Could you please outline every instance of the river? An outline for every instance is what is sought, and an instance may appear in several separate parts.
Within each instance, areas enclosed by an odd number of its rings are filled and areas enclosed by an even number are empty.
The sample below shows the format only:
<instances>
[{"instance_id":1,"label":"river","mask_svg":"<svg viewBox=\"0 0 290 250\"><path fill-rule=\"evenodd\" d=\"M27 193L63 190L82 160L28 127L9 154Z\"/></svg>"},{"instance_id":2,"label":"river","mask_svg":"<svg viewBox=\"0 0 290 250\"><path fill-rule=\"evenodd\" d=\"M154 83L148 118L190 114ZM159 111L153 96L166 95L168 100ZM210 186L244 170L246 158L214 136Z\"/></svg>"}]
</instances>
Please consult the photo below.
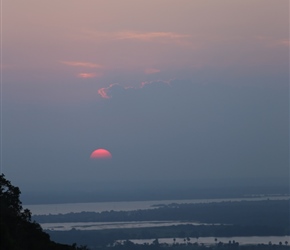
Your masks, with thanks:
<instances>
[{"instance_id":1,"label":"river","mask_svg":"<svg viewBox=\"0 0 290 250\"><path fill-rule=\"evenodd\" d=\"M112 202L105 202L83 203L76 203L54 204L25 205L22 207L27 208L32 212L32 215L62 214L71 213L84 212L95 212L112 211L110 210L119 211L131 211L141 209L152 209L156 207L156 205L163 204L167 205L174 203L180 204L191 203L208 203L212 202L233 201L248 201L252 200L254 201L271 199L272 200L290 199L290 196L265 196L261 197L256 197L252 198L248 197L244 198L215 199L203 199L181 200L165 200L143 201L134 201Z\"/></svg>"}]
</instances>

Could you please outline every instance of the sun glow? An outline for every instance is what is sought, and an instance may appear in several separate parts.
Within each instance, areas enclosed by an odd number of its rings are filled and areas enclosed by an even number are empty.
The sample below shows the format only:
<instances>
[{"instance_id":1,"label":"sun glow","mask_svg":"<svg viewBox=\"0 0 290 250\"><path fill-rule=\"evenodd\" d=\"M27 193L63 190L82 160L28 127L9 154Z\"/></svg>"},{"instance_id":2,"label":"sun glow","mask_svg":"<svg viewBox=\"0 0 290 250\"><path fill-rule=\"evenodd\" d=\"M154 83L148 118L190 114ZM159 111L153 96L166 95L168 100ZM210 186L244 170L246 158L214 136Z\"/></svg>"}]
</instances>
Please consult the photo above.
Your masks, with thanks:
<instances>
[{"instance_id":1,"label":"sun glow","mask_svg":"<svg viewBox=\"0 0 290 250\"><path fill-rule=\"evenodd\" d=\"M108 150L100 148L101 149L97 149L92 152L90 156L91 159L111 159L112 157L112 155Z\"/></svg>"}]
</instances>

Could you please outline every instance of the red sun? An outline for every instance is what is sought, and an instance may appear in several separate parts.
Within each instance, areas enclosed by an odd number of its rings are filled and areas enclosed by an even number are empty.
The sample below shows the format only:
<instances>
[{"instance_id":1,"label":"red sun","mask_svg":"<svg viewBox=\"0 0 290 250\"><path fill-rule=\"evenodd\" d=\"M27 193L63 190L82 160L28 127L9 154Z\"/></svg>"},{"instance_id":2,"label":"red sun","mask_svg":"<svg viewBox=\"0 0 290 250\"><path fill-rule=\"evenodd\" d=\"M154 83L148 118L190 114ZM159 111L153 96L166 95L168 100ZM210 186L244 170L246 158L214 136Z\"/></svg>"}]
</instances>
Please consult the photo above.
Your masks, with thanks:
<instances>
[{"instance_id":1,"label":"red sun","mask_svg":"<svg viewBox=\"0 0 290 250\"><path fill-rule=\"evenodd\" d=\"M112 155L108 150L100 148L101 149L97 149L92 152L90 156L91 159L111 159L112 157Z\"/></svg>"}]
</instances>

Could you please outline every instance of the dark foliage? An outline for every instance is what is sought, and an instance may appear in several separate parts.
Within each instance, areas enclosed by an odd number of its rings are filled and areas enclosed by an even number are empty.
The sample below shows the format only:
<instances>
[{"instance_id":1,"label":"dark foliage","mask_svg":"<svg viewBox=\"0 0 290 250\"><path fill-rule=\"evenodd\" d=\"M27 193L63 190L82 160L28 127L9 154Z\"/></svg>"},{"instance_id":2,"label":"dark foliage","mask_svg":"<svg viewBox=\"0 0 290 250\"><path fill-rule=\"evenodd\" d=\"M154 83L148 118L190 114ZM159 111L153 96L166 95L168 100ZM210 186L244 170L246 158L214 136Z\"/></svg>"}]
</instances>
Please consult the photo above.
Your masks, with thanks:
<instances>
[{"instance_id":1,"label":"dark foliage","mask_svg":"<svg viewBox=\"0 0 290 250\"><path fill-rule=\"evenodd\" d=\"M21 192L19 188L13 186L5 177L3 173L0 176L0 243L1 249L6 250L68 250L85 249L83 248L79 248L75 245L71 246L60 244L51 241L49 235L43 231L39 224L31 221L31 212L27 209L23 209L22 204L19 198Z\"/></svg>"},{"instance_id":2,"label":"dark foliage","mask_svg":"<svg viewBox=\"0 0 290 250\"><path fill-rule=\"evenodd\" d=\"M290 247L285 245L266 244L248 245L241 245L237 242L231 242L227 243L219 242L213 245L207 245L195 243L189 243L189 242L182 244L173 244L159 243L157 238L150 244L145 244L139 245L132 242L128 240L125 241L121 244L115 244L114 246L103 248L97 248L95 249L102 250L104 249L109 250L152 250L166 249L181 250L289 250Z\"/></svg>"}]
</instances>

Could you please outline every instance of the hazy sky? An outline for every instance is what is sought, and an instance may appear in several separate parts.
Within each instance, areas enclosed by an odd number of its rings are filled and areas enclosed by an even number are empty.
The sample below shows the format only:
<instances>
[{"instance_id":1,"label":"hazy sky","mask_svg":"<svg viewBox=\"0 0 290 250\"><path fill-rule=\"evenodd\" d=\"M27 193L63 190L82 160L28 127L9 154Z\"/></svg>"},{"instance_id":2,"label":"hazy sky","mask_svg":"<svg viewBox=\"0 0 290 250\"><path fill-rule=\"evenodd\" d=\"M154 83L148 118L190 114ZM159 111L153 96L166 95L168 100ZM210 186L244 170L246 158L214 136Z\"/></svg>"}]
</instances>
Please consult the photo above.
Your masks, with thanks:
<instances>
[{"instance_id":1,"label":"hazy sky","mask_svg":"<svg viewBox=\"0 0 290 250\"><path fill-rule=\"evenodd\" d=\"M72 0L26 0L2 1L2 96L2 155L2 169L6 176L16 184L25 189L37 185L69 185L76 183L122 180L126 181L157 180L183 180L253 178L289 178L289 0L216 0L92 0L80 1ZM90 153L99 147L110 151L114 158L104 161L90 160Z\"/></svg>"}]
</instances>

